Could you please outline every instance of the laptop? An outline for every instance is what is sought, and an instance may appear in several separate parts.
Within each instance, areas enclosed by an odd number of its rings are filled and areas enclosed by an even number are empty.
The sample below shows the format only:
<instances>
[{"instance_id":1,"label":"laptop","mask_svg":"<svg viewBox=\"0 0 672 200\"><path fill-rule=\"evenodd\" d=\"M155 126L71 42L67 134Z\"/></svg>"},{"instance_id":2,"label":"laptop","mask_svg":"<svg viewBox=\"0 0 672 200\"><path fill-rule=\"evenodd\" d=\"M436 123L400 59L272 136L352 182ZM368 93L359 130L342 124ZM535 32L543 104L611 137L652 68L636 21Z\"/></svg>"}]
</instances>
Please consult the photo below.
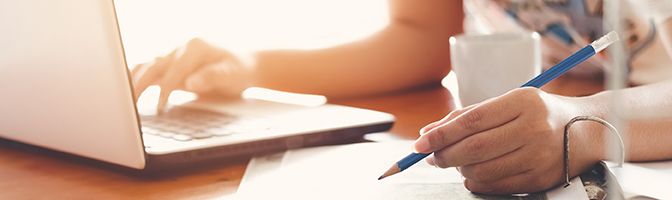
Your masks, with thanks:
<instances>
[{"instance_id":1,"label":"laptop","mask_svg":"<svg viewBox=\"0 0 672 200\"><path fill-rule=\"evenodd\" d=\"M199 100L173 106L163 115L140 114L134 98L114 7L113 0L87 0L45 1L27 0L23 1L3 1L0 5L0 25L3 31L0 40L0 137L6 139L93 159L130 169L145 170L170 168L204 162L223 161L294 148L337 143L359 140L364 134L388 130L393 125L394 117L388 113L336 105L301 106L262 100L244 99L207 101Z\"/></svg>"}]
</instances>

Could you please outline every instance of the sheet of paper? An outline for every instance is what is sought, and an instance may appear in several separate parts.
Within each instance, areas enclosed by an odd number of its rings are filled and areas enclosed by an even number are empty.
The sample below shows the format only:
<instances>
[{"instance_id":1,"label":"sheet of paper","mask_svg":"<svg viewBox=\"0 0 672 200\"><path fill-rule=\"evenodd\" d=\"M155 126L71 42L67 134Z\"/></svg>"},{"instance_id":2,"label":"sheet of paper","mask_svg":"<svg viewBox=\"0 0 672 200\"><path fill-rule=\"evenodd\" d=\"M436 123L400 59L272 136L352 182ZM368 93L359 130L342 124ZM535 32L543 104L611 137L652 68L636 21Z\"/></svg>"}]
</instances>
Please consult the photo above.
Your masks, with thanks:
<instances>
[{"instance_id":1,"label":"sheet of paper","mask_svg":"<svg viewBox=\"0 0 672 200\"><path fill-rule=\"evenodd\" d=\"M644 196L659 199L672 199L672 190L670 190L670 182L672 179L672 161L666 161L662 162L638 163L625 163L622 168L612 167L609 168L618 180L627 198L629 197ZM614 164L610 162L610 166L614 166Z\"/></svg>"},{"instance_id":2,"label":"sheet of paper","mask_svg":"<svg viewBox=\"0 0 672 200\"><path fill-rule=\"evenodd\" d=\"M410 142L389 142L385 143L366 143L347 145L320 147L288 151L287 153L255 158L251 160L237 193L238 199L406 199L543 199L547 199L547 195L542 194L530 195L523 198L484 196L475 195L464 188L462 176L454 169L440 169L430 166L424 162L419 163L404 172L379 181L377 177L400 158L412 151ZM556 197L568 199L576 199L577 195L587 197L582 187L571 187L548 193L548 197ZM581 181L577 179L578 183L573 185L580 185Z\"/></svg>"}]
</instances>

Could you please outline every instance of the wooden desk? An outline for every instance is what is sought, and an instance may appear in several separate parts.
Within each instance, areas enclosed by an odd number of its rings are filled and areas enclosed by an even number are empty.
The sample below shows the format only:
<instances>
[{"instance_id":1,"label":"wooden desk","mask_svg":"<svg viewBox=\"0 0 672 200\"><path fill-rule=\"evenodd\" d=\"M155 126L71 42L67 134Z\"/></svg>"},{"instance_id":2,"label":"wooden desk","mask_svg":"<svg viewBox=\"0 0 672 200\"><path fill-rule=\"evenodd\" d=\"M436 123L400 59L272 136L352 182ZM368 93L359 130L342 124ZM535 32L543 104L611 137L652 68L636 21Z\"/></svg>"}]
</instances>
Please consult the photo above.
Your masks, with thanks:
<instances>
[{"instance_id":1,"label":"wooden desk","mask_svg":"<svg viewBox=\"0 0 672 200\"><path fill-rule=\"evenodd\" d=\"M214 167L211 169L194 171L175 176L155 178L145 178L137 177L104 168L95 163L71 156L66 156L43 150L20 147L12 143L2 142L0 146L0 191L0 199L88 199L92 198L103 199L232 199L243 175L247 162L246 160ZM454 109L454 100L450 92L443 87L422 88L413 91L354 100L337 101L336 103L379 110L391 113L397 117L397 121L390 133L407 138L417 138L417 130L426 124L439 119ZM558 79L544 88L545 90L566 95L584 95L594 93L602 89L599 83L578 80Z\"/></svg>"}]
</instances>

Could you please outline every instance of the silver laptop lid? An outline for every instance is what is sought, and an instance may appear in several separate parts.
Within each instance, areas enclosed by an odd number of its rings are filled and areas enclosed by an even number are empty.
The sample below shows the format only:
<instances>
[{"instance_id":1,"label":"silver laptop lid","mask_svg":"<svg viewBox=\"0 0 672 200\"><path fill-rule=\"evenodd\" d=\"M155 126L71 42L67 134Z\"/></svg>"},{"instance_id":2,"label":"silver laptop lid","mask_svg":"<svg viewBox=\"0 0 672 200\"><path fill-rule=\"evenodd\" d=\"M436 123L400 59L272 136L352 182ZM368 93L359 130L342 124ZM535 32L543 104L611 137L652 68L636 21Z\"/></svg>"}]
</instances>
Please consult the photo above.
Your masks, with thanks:
<instances>
[{"instance_id":1,"label":"silver laptop lid","mask_svg":"<svg viewBox=\"0 0 672 200\"><path fill-rule=\"evenodd\" d=\"M61 1L41 0L23 0L21 1L0 1L0 25L2 31L0 40L0 137L131 167L141 169L145 164L145 157L125 61L112 0L65 0Z\"/></svg>"}]
</instances>

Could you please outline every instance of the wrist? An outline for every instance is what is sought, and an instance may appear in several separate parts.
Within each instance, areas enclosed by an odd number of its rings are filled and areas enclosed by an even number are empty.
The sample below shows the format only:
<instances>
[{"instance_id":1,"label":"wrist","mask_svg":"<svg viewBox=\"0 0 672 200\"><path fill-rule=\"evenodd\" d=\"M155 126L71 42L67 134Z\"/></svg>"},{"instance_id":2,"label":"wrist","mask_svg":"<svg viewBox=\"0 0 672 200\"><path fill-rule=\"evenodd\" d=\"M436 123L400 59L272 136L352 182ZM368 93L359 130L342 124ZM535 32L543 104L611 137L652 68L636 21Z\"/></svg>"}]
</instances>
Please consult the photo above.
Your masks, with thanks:
<instances>
[{"instance_id":1,"label":"wrist","mask_svg":"<svg viewBox=\"0 0 672 200\"><path fill-rule=\"evenodd\" d=\"M243 95L243 92L247 89L254 86L254 71L252 67L246 63L242 62L237 65L238 66L235 70L233 77L228 78L231 80L231 81L229 90L233 92L237 95Z\"/></svg>"},{"instance_id":2,"label":"wrist","mask_svg":"<svg viewBox=\"0 0 672 200\"><path fill-rule=\"evenodd\" d=\"M253 86L253 79L254 73L253 62L247 57L242 54L235 54L227 51L223 51L226 55L224 60L220 61L223 66L219 69L223 69L226 75L221 77L220 76L221 80L216 80L217 83L219 83L218 89L220 94L227 96L238 96L242 95L243 91L248 88Z\"/></svg>"},{"instance_id":3,"label":"wrist","mask_svg":"<svg viewBox=\"0 0 672 200\"><path fill-rule=\"evenodd\" d=\"M570 139L576 141L575 143L570 142L570 149L576 149L576 152L583 153L584 158L584 162L590 162L591 164L598 161L607 159L606 153L606 141L608 129L602 124L592 121L581 121L574 124L569 131ZM578 110L577 115L571 117L582 116L592 116L606 120L608 116L607 112L609 104L609 96L607 92L603 92L597 94L585 97L578 97L577 100Z\"/></svg>"},{"instance_id":4,"label":"wrist","mask_svg":"<svg viewBox=\"0 0 672 200\"><path fill-rule=\"evenodd\" d=\"M254 76L256 68L255 66L256 64L254 57L248 52L232 52L232 57L231 55L232 60L235 64L235 74L239 87L243 89L243 90L250 87L253 87L255 78Z\"/></svg>"}]
</instances>

